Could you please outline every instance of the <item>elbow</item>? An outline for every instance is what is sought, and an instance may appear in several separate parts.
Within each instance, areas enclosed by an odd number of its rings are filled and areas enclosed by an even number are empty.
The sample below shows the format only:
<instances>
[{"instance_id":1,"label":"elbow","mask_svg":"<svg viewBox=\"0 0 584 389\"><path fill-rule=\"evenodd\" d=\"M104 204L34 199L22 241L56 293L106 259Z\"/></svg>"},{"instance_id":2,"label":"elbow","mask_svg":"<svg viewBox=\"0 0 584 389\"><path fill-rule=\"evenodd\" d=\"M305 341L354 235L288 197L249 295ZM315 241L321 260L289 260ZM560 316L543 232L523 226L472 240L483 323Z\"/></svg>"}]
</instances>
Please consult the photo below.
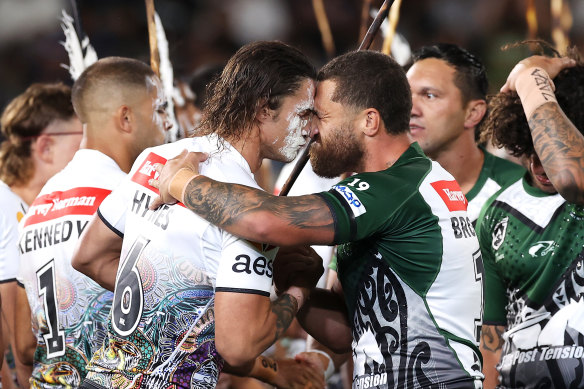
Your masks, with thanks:
<instances>
[{"instance_id":1,"label":"elbow","mask_svg":"<svg viewBox=\"0 0 584 389\"><path fill-rule=\"evenodd\" d=\"M23 365L32 366L34 361L34 354L36 350L36 344L27 344L17 337L15 341L14 348L14 352L15 356Z\"/></svg>"},{"instance_id":2,"label":"elbow","mask_svg":"<svg viewBox=\"0 0 584 389\"><path fill-rule=\"evenodd\" d=\"M222 337L216 336L216 340L215 340L217 352L219 353L226 363L235 368L243 366L254 360L257 356L255 352L251 349L254 347L247 347L244 343L246 342L241 342L229 337Z\"/></svg>"},{"instance_id":3,"label":"elbow","mask_svg":"<svg viewBox=\"0 0 584 389\"><path fill-rule=\"evenodd\" d=\"M78 244L75 249L72 258L71 263L74 269L84 274L89 276L89 270L88 268L89 262L84 259L82 253L80 249L80 245Z\"/></svg>"}]
</instances>

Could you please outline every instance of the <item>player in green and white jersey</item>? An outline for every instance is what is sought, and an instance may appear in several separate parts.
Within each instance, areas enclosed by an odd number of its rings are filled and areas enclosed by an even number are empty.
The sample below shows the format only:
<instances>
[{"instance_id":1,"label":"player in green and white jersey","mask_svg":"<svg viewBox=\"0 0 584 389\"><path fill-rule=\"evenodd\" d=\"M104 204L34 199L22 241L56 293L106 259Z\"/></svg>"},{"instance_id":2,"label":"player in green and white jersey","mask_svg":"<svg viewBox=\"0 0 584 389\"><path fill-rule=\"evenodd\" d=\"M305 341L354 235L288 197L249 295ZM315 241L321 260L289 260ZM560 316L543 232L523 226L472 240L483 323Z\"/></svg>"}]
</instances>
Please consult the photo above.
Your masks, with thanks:
<instances>
[{"instance_id":1,"label":"player in green and white jersey","mask_svg":"<svg viewBox=\"0 0 584 389\"><path fill-rule=\"evenodd\" d=\"M298 316L305 329L319 341L336 352L352 351L354 361L353 388L431 387L456 388L476 388L482 386L481 360L477 345L482 318L482 259L474 230L466 211L468 203L455 179L437 163L426 157L418 145L411 143L408 128L411 104L409 87L403 69L389 57L373 51L358 51L339 56L320 69L314 107L313 130L316 140L310 153L313 169L319 176L332 177L349 170L359 173L335 185L330 191L308 196L276 197L242 186L219 183L197 173L197 162L201 156L195 153L170 161L162 171L158 184L162 201L171 202L177 199L201 216L234 234L250 239L283 245L308 244L339 244L339 282L331 290L315 289ZM276 279L299 271L283 262L275 272ZM192 173L188 179L174 175L180 169L183 175L186 167Z\"/></svg>"},{"instance_id":2,"label":"player in green and white jersey","mask_svg":"<svg viewBox=\"0 0 584 389\"><path fill-rule=\"evenodd\" d=\"M584 362L584 304L582 300L584 272L584 135L584 116L581 109L581 102L584 95L584 64L561 58L532 57L519 63L509 77L505 89L517 90L518 94L500 93L491 102L493 115L487 120L483 136L493 138L498 146L506 147L523 160L528 172L524 177L493 196L483 208L477 227L485 264L485 319L481 347L485 360L485 386L505 388L584 388L582 369ZM554 78L557 100L554 94L550 78ZM524 110L529 121L519 121ZM573 67L558 74L565 67Z\"/></svg>"},{"instance_id":3,"label":"player in green and white jersey","mask_svg":"<svg viewBox=\"0 0 584 389\"><path fill-rule=\"evenodd\" d=\"M443 43L421 47L412 54L413 63L407 72L408 81L412 91L412 108L410 127L412 138L419 143L426 155L437 161L456 178L469 202L468 212L470 220L475 223L481 208L488 198L501 188L521 177L525 171L521 166L491 154L483 147L477 145L474 133L486 114L486 96L488 89L488 81L485 67L475 55L456 45Z\"/></svg>"}]
</instances>

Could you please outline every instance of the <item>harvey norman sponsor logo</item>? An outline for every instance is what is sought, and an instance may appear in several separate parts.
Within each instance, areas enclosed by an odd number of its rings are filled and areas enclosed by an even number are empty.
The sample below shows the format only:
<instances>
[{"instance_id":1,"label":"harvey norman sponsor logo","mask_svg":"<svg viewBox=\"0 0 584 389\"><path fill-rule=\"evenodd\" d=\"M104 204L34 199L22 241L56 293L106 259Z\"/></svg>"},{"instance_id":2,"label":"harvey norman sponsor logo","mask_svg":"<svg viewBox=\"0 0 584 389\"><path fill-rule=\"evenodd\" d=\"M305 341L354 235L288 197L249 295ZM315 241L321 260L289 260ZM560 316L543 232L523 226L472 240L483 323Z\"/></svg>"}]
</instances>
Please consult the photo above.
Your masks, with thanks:
<instances>
[{"instance_id":1,"label":"harvey norman sponsor logo","mask_svg":"<svg viewBox=\"0 0 584 389\"><path fill-rule=\"evenodd\" d=\"M153 166L157 163L165 164L167 160L163 157L151 152L148 155L142 164L132 177L131 180L153 191L158 194L158 190L148 184L148 181L158 177L158 173Z\"/></svg>"},{"instance_id":2,"label":"harvey norman sponsor logo","mask_svg":"<svg viewBox=\"0 0 584 389\"><path fill-rule=\"evenodd\" d=\"M99 205L111 191L107 189L88 187L72 188L66 191L58 191L38 197L29 208L28 214L24 225L26 226L58 218L67 215L91 215L95 213Z\"/></svg>"},{"instance_id":3,"label":"harvey norman sponsor logo","mask_svg":"<svg viewBox=\"0 0 584 389\"><path fill-rule=\"evenodd\" d=\"M437 181L430 184L436 191L451 212L456 211L463 211L467 210L468 202L456 181L446 181Z\"/></svg>"},{"instance_id":4,"label":"harvey norman sponsor logo","mask_svg":"<svg viewBox=\"0 0 584 389\"><path fill-rule=\"evenodd\" d=\"M167 159L163 157L152 152L150 152L145 159L138 169L131 178L132 181L148 189L158 195L159 193L158 189L152 186L148 182L149 180L158 178L159 174L155 169L154 165L157 163L164 164L166 163ZM177 204L184 207L184 203L178 202Z\"/></svg>"}]
</instances>

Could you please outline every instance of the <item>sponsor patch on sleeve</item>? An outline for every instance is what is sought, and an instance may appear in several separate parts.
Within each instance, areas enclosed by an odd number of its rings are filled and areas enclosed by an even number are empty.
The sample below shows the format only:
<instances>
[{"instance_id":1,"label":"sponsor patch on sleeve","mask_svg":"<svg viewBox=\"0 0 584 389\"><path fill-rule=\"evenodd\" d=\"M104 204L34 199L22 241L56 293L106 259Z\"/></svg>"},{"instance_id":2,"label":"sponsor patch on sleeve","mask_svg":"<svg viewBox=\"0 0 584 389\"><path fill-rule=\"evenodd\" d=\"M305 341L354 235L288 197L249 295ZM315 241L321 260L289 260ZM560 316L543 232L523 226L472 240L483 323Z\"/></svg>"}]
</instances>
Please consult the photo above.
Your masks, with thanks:
<instances>
[{"instance_id":1,"label":"sponsor patch on sleeve","mask_svg":"<svg viewBox=\"0 0 584 389\"><path fill-rule=\"evenodd\" d=\"M346 201L354 215L356 217L366 213L365 207L358 197L351 189L346 186L342 185L336 185L332 188L343 196L341 197Z\"/></svg>"},{"instance_id":2,"label":"sponsor patch on sleeve","mask_svg":"<svg viewBox=\"0 0 584 389\"><path fill-rule=\"evenodd\" d=\"M442 199L451 213L452 211L463 211L467 210L468 202L461 189L456 181L447 181L443 180L441 181L437 181L430 184Z\"/></svg>"},{"instance_id":3,"label":"sponsor patch on sleeve","mask_svg":"<svg viewBox=\"0 0 584 389\"><path fill-rule=\"evenodd\" d=\"M153 166L157 163L165 164L167 160L163 157L151 152L148 155L139 168L134 174L131 179L133 181L157 193L158 195L158 190L148 184L149 179L157 179L159 175Z\"/></svg>"},{"instance_id":4,"label":"sponsor patch on sleeve","mask_svg":"<svg viewBox=\"0 0 584 389\"><path fill-rule=\"evenodd\" d=\"M243 240L238 240L233 243L223 248L217 272L216 287L216 291L224 291L240 293L248 293L259 294L269 296L272 284L273 268L272 264L277 251L276 247L268 245L261 245L251 242Z\"/></svg>"}]
</instances>

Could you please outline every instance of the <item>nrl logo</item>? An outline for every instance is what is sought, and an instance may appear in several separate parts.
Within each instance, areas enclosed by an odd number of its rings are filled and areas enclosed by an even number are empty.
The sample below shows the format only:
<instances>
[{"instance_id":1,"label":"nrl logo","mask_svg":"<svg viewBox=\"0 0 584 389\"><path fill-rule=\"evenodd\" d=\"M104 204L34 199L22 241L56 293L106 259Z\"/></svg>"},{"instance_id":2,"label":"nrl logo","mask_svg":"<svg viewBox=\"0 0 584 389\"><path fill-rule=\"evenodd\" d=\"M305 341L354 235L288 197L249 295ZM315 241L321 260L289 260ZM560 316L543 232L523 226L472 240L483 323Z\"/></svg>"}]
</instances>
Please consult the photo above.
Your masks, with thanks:
<instances>
[{"instance_id":1,"label":"nrl logo","mask_svg":"<svg viewBox=\"0 0 584 389\"><path fill-rule=\"evenodd\" d=\"M492 246L494 250L498 250L503 242L505 237L509 218L507 217L506 217L496 224L492 233Z\"/></svg>"}]
</instances>

